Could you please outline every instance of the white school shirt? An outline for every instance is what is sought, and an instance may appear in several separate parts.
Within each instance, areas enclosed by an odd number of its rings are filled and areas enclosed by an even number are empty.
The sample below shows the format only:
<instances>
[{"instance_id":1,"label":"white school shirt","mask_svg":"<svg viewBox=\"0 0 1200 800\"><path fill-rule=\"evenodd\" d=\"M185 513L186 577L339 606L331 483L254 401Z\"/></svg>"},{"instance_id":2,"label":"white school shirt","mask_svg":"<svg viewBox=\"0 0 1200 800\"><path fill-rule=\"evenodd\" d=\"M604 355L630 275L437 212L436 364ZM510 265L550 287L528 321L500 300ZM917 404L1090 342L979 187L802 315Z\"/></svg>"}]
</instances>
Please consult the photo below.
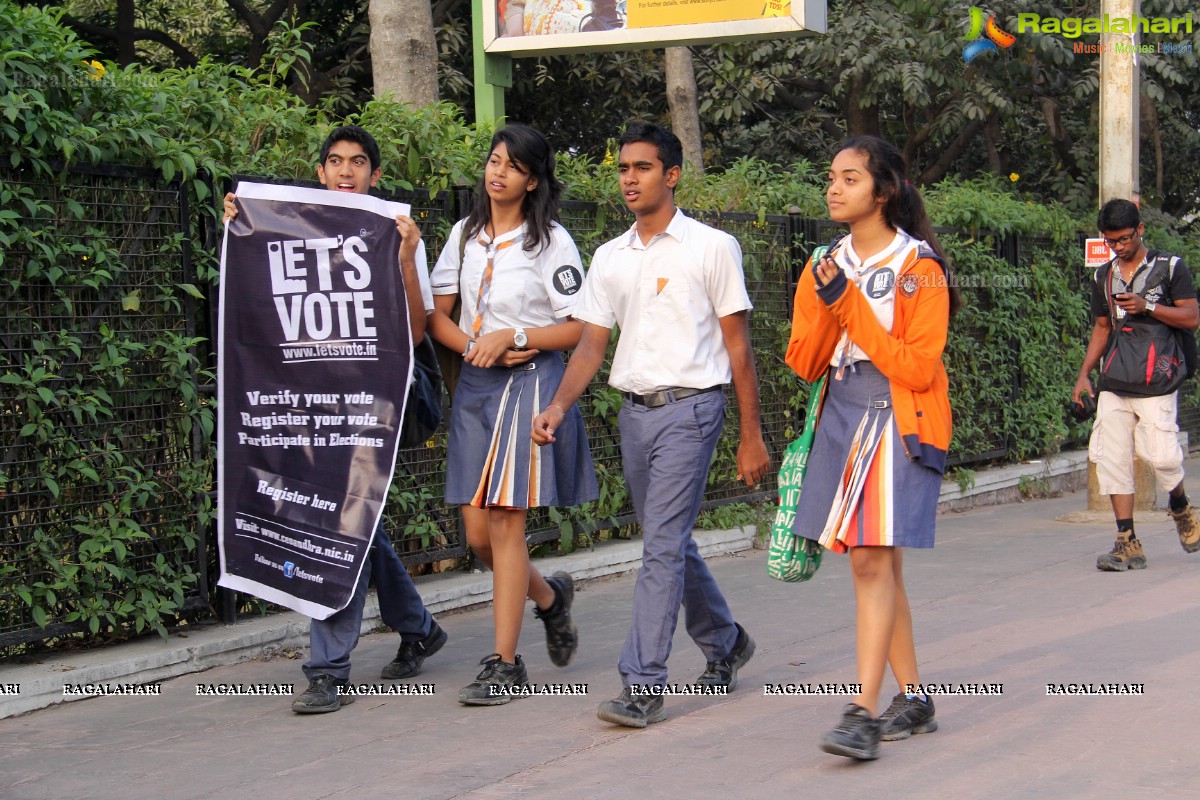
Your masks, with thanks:
<instances>
[{"instance_id":1,"label":"white school shirt","mask_svg":"<svg viewBox=\"0 0 1200 800\"><path fill-rule=\"evenodd\" d=\"M420 241L418 245L415 257L419 286L423 305L427 315L434 310L433 295L431 289L428 261L424 241Z\"/></svg>"},{"instance_id":2,"label":"white school shirt","mask_svg":"<svg viewBox=\"0 0 1200 800\"><path fill-rule=\"evenodd\" d=\"M525 226L500 236L493 242L483 233L467 242L460 271L459 259L460 245L465 220L460 220L452 230L431 275L433 295L459 294L461 301L460 329L471 336L481 282L487 261L488 244L496 246L512 241L510 246L496 249L491 287L485 298L480 335L499 330L518 327L539 328L554 325L571 316L584 281L582 262L570 234L556 222L552 224L549 239L539 251L529 252L523 249Z\"/></svg>"},{"instance_id":3,"label":"white school shirt","mask_svg":"<svg viewBox=\"0 0 1200 800\"><path fill-rule=\"evenodd\" d=\"M895 290L899 269L905 263L909 252L923 243L898 228L891 243L881 251L864 261L854 252L852 238L847 236L835 252L834 260L844 271L848 280L859 288L880 325L890 334L894 324ZM866 353L843 333L831 359L831 365L835 368L842 364L845 353L847 363L870 360Z\"/></svg>"},{"instance_id":4,"label":"white school shirt","mask_svg":"<svg viewBox=\"0 0 1200 800\"><path fill-rule=\"evenodd\" d=\"M608 383L619 390L643 394L674 387L702 389L731 382L733 372L718 319L753 307L745 287L740 246L735 237L694 220L678 210L666 230L643 245L635 227L601 246L594 255L574 316L580 320L607 328L619 326L620 334Z\"/></svg>"}]
</instances>

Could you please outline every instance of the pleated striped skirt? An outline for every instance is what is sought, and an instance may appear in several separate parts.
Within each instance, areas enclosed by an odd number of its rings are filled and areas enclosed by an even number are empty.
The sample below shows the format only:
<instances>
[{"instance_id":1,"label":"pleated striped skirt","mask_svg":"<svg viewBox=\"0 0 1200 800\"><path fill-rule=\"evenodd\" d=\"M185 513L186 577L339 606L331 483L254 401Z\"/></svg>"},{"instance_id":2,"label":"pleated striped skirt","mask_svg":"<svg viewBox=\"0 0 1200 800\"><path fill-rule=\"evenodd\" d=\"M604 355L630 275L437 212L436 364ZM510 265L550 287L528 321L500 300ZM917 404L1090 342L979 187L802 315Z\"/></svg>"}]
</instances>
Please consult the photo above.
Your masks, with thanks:
<instances>
[{"instance_id":1,"label":"pleated striped skirt","mask_svg":"<svg viewBox=\"0 0 1200 800\"><path fill-rule=\"evenodd\" d=\"M447 463L445 502L454 505L469 504L478 507L530 508L544 506L570 506L597 499L599 494L583 421L577 406L573 406L555 432L556 442L541 448L531 442L532 420L549 403L566 370L561 352L545 351L523 366L482 368L464 363L452 402Z\"/></svg>"},{"instance_id":2,"label":"pleated striped skirt","mask_svg":"<svg viewBox=\"0 0 1200 800\"><path fill-rule=\"evenodd\" d=\"M871 363L863 360L844 372L842 380L827 379L828 388L809 459L793 530L797 535L812 539L839 553L856 546L893 546L923 548L933 547L936 512L942 479L940 473L908 460L893 418L889 380Z\"/></svg>"}]
</instances>

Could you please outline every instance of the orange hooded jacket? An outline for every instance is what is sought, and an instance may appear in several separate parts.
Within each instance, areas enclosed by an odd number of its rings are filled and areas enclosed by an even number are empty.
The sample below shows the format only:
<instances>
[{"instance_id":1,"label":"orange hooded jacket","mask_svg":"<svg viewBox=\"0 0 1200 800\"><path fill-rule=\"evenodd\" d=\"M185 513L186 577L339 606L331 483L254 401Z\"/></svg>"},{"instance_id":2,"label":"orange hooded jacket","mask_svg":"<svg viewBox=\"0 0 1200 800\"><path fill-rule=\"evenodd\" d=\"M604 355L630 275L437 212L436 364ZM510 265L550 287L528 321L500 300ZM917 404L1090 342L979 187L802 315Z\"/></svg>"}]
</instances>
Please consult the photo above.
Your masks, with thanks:
<instances>
[{"instance_id":1,"label":"orange hooded jacket","mask_svg":"<svg viewBox=\"0 0 1200 800\"><path fill-rule=\"evenodd\" d=\"M787 363L806 381L813 382L828 369L843 328L890 382L895 422L908 458L943 474L952 431L947 375L942 360L948 332L950 302L946 269L933 251L924 246L910 253L897 272L893 330L890 334L880 325L866 298L843 274L824 288L829 304L817 295L811 260L803 271L795 294L792 329L786 356Z\"/></svg>"}]
</instances>

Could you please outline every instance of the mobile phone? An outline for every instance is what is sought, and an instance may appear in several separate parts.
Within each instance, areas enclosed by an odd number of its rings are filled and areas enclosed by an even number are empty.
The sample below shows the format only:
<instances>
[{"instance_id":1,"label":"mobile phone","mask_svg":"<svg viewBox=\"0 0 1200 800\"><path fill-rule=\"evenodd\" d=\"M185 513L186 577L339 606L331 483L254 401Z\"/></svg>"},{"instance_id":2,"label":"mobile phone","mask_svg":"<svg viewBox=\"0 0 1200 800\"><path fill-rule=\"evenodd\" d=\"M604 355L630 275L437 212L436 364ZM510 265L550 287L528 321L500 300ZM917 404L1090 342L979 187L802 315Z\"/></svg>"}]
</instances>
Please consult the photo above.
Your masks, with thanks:
<instances>
[{"instance_id":1,"label":"mobile phone","mask_svg":"<svg viewBox=\"0 0 1200 800\"><path fill-rule=\"evenodd\" d=\"M825 253L821 256L832 258L836 254L838 246L840 245L846 234L842 233L834 237L826 248Z\"/></svg>"},{"instance_id":2,"label":"mobile phone","mask_svg":"<svg viewBox=\"0 0 1200 800\"><path fill-rule=\"evenodd\" d=\"M813 274L817 288L824 286L819 276L817 268L820 261L827 258L834 258L837 248L846 234L840 234L831 241L831 243L823 248L817 248L813 251L814 255L812 262ZM820 251L819 255L815 254Z\"/></svg>"},{"instance_id":3,"label":"mobile phone","mask_svg":"<svg viewBox=\"0 0 1200 800\"><path fill-rule=\"evenodd\" d=\"M1114 300L1118 300L1118 301L1126 299L1127 292L1114 292L1111 296Z\"/></svg>"},{"instance_id":4,"label":"mobile phone","mask_svg":"<svg viewBox=\"0 0 1200 800\"><path fill-rule=\"evenodd\" d=\"M845 235L841 234L832 239L831 243L823 248L816 248L821 251L819 256L814 259L814 267L820 260L828 258L832 259L836 256L837 249Z\"/></svg>"}]
</instances>

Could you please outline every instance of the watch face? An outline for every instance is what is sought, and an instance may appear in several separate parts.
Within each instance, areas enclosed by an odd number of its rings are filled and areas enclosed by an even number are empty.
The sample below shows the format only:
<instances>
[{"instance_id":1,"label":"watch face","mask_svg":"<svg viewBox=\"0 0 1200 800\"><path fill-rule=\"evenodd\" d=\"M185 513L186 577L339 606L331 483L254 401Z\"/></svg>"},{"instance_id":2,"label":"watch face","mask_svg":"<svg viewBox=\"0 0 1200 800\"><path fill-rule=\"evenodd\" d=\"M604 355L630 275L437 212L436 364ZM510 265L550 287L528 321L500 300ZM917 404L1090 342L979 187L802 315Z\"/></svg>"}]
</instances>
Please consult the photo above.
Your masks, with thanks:
<instances>
[{"instance_id":1,"label":"watch face","mask_svg":"<svg viewBox=\"0 0 1200 800\"><path fill-rule=\"evenodd\" d=\"M524 330L517 330L514 336L514 343L516 347L522 348L526 346L528 339Z\"/></svg>"}]
</instances>

